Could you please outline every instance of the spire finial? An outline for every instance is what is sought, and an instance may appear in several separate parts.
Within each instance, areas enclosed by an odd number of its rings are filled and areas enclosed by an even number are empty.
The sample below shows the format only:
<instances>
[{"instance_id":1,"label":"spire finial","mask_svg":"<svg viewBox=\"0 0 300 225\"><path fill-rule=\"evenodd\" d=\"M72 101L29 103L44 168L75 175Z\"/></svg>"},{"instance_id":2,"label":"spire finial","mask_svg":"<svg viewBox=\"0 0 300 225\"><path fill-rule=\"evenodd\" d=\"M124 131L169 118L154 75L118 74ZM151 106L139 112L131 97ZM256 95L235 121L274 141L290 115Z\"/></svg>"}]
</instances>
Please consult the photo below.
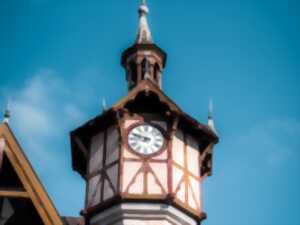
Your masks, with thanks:
<instances>
[{"instance_id":1,"label":"spire finial","mask_svg":"<svg viewBox=\"0 0 300 225\"><path fill-rule=\"evenodd\" d=\"M106 100L103 96L102 101L102 110L105 111L107 110L107 107Z\"/></svg>"},{"instance_id":2,"label":"spire finial","mask_svg":"<svg viewBox=\"0 0 300 225\"><path fill-rule=\"evenodd\" d=\"M9 106L9 99L6 104L6 107L4 111L3 118L3 123L5 123L9 124L10 114L11 116Z\"/></svg>"},{"instance_id":3,"label":"spire finial","mask_svg":"<svg viewBox=\"0 0 300 225\"><path fill-rule=\"evenodd\" d=\"M151 32L148 23L147 18L148 12L149 14L149 9L146 3L146 0L142 0L141 4L138 11L139 13L139 25L137 37L136 42L138 44L148 44L153 42Z\"/></svg>"},{"instance_id":4,"label":"spire finial","mask_svg":"<svg viewBox=\"0 0 300 225\"><path fill-rule=\"evenodd\" d=\"M209 119L213 119L213 101L210 97L209 103L208 112L208 117Z\"/></svg>"},{"instance_id":5,"label":"spire finial","mask_svg":"<svg viewBox=\"0 0 300 225\"><path fill-rule=\"evenodd\" d=\"M211 99L209 100L208 113L208 127L215 133L217 133L214 125L213 114L213 100Z\"/></svg>"}]
</instances>

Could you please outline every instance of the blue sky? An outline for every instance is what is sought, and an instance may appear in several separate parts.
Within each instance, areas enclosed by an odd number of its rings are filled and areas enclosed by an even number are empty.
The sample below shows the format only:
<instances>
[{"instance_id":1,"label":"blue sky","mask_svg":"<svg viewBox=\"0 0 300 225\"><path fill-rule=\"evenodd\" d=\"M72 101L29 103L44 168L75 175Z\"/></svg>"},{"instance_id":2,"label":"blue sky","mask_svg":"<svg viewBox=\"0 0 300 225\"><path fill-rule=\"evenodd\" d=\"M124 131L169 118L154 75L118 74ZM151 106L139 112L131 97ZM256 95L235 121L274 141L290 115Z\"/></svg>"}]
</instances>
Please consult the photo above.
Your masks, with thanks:
<instances>
[{"instance_id":1,"label":"blue sky","mask_svg":"<svg viewBox=\"0 0 300 225\"><path fill-rule=\"evenodd\" d=\"M299 225L300 179L300 41L300 3L295 0L280 1L276 0L219 0L209 1L149 0L150 14L149 22L155 42L168 53L168 60L163 79L164 91L186 111L206 124L208 101L211 96L214 100L216 126L222 141L215 147L213 176L207 179L204 189L204 207L209 216L204 225ZM101 98L106 97L109 106L127 94L124 72L120 65L121 52L133 43L137 29L137 14L138 0L115 1L77 0L5 0L0 2L0 105L4 108L6 98L11 98L12 120L11 125L61 215L76 215L83 206L84 194L84 183L80 176L71 170L69 132L85 121L101 112Z\"/></svg>"}]
</instances>

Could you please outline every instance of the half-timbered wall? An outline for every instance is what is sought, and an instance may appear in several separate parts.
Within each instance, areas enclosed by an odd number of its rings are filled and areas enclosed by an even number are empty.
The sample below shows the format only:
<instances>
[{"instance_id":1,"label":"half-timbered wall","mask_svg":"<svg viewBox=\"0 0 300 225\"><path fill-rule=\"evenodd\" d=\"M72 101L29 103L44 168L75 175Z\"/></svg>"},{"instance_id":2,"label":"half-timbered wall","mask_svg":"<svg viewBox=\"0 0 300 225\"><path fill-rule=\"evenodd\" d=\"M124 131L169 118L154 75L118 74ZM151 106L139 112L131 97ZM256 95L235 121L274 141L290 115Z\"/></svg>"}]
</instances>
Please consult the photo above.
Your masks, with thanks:
<instances>
[{"instance_id":1,"label":"half-timbered wall","mask_svg":"<svg viewBox=\"0 0 300 225\"><path fill-rule=\"evenodd\" d=\"M150 157L145 156L145 157L138 155L131 151L127 145L123 145L123 161L122 174L123 172L122 181L122 194L129 196L133 196L137 198L160 198L164 196L168 193L168 165L167 161L168 157L168 153L167 142L166 145L161 151L154 155ZM124 131L128 130L130 126L142 122L139 120L130 119L125 121L124 126ZM166 122L157 120L153 120L151 121L147 121L158 126L166 132L167 130L167 126Z\"/></svg>"},{"instance_id":2,"label":"half-timbered wall","mask_svg":"<svg viewBox=\"0 0 300 225\"><path fill-rule=\"evenodd\" d=\"M93 206L111 198L118 192L118 180L119 174L118 172L119 168L118 161L119 163L120 147L120 137L118 128L116 126L112 126L107 129L97 134L92 138L90 148L90 153L88 167L88 175L87 198L86 203L88 207Z\"/></svg>"},{"instance_id":3,"label":"half-timbered wall","mask_svg":"<svg viewBox=\"0 0 300 225\"><path fill-rule=\"evenodd\" d=\"M174 135L172 141L172 177L173 175L172 184L172 191L174 195L177 202L185 207L189 208L197 212L201 212L201 188L200 165L200 156L199 145L195 139L191 136L186 134L180 130L177 130Z\"/></svg>"},{"instance_id":4,"label":"half-timbered wall","mask_svg":"<svg viewBox=\"0 0 300 225\"><path fill-rule=\"evenodd\" d=\"M165 143L163 148L158 152L152 155L144 156L136 153L130 149L127 143L127 136L129 131L135 126L145 122L143 116L137 116L131 117L127 116L116 126L112 126L98 133L91 139L89 163L88 164L88 175L87 198L86 203L88 208L105 202L114 196L119 195L125 199L166 199L172 197L177 204L199 216L202 212L201 197L201 186L202 182L201 165L202 158L198 140L181 129L172 130L172 126L168 125L166 121L156 118L152 120L147 119L147 123L157 126L165 136Z\"/></svg>"}]
</instances>

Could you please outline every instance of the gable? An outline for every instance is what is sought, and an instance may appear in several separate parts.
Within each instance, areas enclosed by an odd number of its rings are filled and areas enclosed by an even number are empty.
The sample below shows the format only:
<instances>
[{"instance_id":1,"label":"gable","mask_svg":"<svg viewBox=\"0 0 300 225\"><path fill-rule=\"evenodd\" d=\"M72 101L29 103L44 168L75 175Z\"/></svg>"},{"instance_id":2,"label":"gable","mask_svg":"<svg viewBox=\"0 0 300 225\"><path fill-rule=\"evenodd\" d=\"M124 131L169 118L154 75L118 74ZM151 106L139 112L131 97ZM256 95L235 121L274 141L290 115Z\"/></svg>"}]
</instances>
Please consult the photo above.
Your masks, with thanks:
<instances>
[{"instance_id":1,"label":"gable","mask_svg":"<svg viewBox=\"0 0 300 225\"><path fill-rule=\"evenodd\" d=\"M132 113L154 113L160 115L165 115L174 117L178 117L180 127L196 137L207 140L208 143L212 142L217 143L219 139L217 135L206 125L202 124L184 112L161 90L150 80L147 79L142 81L134 88L129 92L127 96L123 98L109 109L105 111L100 115L94 118L73 131L70 134L71 139L72 167L85 179L87 164L87 159L89 152L90 137L91 137L98 131L117 121L119 117L124 111L128 111Z\"/></svg>"},{"instance_id":2,"label":"gable","mask_svg":"<svg viewBox=\"0 0 300 225\"><path fill-rule=\"evenodd\" d=\"M63 225L62 221L59 215L50 199L25 155L9 127L7 124L0 124L0 225L4 224L7 225L33 224L38 225Z\"/></svg>"},{"instance_id":3,"label":"gable","mask_svg":"<svg viewBox=\"0 0 300 225\"><path fill-rule=\"evenodd\" d=\"M9 198L5 197L7 198L1 198L0 201L0 225L18 225L26 223L26 224L43 225L45 225L44 224L36 209L30 199L24 198Z\"/></svg>"},{"instance_id":4,"label":"gable","mask_svg":"<svg viewBox=\"0 0 300 225\"><path fill-rule=\"evenodd\" d=\"M3 152L2 155L2 165L0 168L0 191L1 189L3 190L7 189L8 190L23 190L24 192L24 188L23 185L18 176L15 170L11 164L5 152Z\"/></svg>"}]
</instances>

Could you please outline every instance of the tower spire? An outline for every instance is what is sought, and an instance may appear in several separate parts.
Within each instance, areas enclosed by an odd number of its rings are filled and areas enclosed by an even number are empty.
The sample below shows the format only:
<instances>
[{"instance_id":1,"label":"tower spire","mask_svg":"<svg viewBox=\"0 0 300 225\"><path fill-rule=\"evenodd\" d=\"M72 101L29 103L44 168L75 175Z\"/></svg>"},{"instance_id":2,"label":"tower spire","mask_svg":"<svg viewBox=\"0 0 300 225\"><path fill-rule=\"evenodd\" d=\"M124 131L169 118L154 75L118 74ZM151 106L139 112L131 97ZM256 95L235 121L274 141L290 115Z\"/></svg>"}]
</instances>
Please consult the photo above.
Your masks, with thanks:
<instances>
[{"instance_id":1,"label":"tower spire","mask_svg":"<svg viewBox=\"0 0 300 225\"><path fill-rule=\"evenodd\" d=\"M162 73L166 63L167 54L153 42L153 41L147 20L147 16L149 11L145 0L142 0L140 4L138 12L139 12L139 25L135 43L130 47L123 52L122 55L121 64L124 68L126 72L126 78L129 92L138 85L145 80L149 81L161 88L162 80Z\"/></svg>"},{"instance_id":2,"label":"tower spire","mask_svg":"<svg viewBox=\"0 0 300 225\"><path fill-rule=\"evenodd\" d=\"M208 127L215 133L217 133L214 125L213 114L213 102L211 98L209 101L208 117Z\"/></svg>"},{"instance_id":3,"label":"tower spire","mask_svg":"<svg viewBox=\"0 0 300 225\"><path fill-rule=\"evenodd\" d=\"M136 42L138 44L149 44L153 43L151 32L148 23L147 18L148 12L149 14L149 9L146 3L146 0L142 0L141 4L138 11L139 13L139 24L137 37Z\"/></svg>"},{"instance_id":4,"label":"tower spire","mask_svg":"<svg viewBox=\"0 0 300 225\"><path fill-rule=\"evenodd\" d=\"M10 116L11 115L10 112L9 105L9 101L7 101L6 107L3 114L3 123L5 123L9 124Z\"/></svg>"}]
</instances>

